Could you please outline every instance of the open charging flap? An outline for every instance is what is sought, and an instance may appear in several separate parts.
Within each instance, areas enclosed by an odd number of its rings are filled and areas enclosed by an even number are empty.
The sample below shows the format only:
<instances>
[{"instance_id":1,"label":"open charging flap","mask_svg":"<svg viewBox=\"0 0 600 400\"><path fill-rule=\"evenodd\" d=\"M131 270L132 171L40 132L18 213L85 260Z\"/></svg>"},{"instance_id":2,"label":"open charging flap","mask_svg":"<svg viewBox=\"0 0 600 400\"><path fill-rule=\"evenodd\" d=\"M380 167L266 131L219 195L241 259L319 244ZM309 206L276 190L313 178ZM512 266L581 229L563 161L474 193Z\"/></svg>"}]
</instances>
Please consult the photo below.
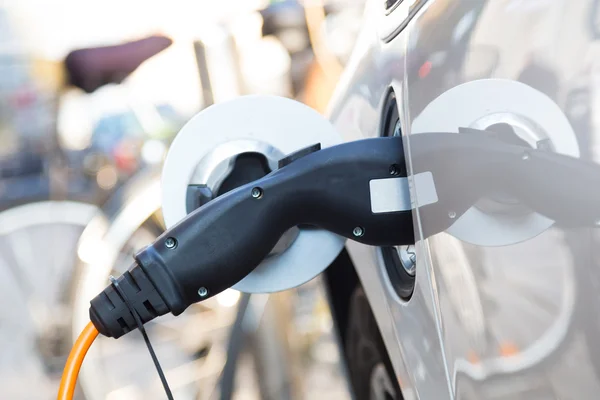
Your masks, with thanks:
<instances>
[{"instance_id":1,"label":"open charging flap","mask_svg":"<svg viewBox=\"0 0 600 400\"><path fill-rule=\"evenodd\" d=\"M259 95L249 95L211 106L200 112L183 127L174 140L169 150L162 172L162 210L167 228L172 227L194 209L215 197L242 184L255 180L278 168L279 161L289 154L319 143L323 148L341 143L341 138L332 125L326 118L302 103L282 97ZM312 227L297 227L287 231L266 259L252 272L232 288L249 293L266 293L286 290L300 285L314 278L329 266L341 251L345 242L344 238L326 231Z\"/></svg>"}]
</instances>

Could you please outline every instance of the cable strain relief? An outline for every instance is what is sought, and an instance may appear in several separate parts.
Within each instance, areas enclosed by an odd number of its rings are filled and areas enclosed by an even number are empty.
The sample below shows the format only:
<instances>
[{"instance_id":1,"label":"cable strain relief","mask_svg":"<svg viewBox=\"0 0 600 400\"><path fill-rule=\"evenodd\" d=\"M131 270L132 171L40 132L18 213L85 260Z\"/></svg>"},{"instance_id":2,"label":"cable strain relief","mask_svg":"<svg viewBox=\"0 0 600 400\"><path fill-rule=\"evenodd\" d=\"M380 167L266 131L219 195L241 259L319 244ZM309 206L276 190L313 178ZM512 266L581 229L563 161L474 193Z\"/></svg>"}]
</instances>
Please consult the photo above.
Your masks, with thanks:
<instances>
[{"instance_id":1,"label":"cable strain relief","mask_svg":"<svg viewBox=\"0 0 600 400\"><path fill-rule=\"evenodd\" d=\"M92 300L89 312L90 319L98 331L104 336L118 338L137 327L135 319L125 300L112 283ZM169 309L157 290L141 267L135 262L132 267L117 279L120 290L124 292L130 305L137 312L143 324L159 316L168 313Z\"/></svg>"}]
</instances>

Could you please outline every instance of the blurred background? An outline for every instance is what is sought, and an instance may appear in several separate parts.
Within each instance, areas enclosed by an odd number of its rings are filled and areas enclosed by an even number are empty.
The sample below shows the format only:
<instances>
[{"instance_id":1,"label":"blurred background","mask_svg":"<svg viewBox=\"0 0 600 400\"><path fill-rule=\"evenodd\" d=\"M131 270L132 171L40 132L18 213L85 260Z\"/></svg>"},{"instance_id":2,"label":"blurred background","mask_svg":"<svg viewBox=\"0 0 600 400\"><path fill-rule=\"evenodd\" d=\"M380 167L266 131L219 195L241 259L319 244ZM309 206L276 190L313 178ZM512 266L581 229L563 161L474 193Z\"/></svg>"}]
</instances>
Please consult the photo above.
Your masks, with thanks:
<instances>
[{"instance_id":1,"label":"blurred background","mask_svg":"<svg viewBox=\"0 0 600 400\"><path fill-rule=\"evenodd\" d=\"M134 252L158 236L164 228L160 211L160 168L172 137L191 116L209 105L250 93L274 94L297 99L323 113L351 50L361 22L364 1L335 1L183 0L175 2L140 0L85 2L70 0L0 0L0 399L53 399L73 339L87 319L88 300L105 286L109 275L118 275L129 266ZM176 399L350 399L326 298L318 278L295 290L272 295L249 296L230 290L204 303L191 307L180 318L161 318L147 327ZM86 359L77 391L77 399L159 399L166 398L140 334L135 332L120 340L99 339Z\"/></svg>"}]
</instances>

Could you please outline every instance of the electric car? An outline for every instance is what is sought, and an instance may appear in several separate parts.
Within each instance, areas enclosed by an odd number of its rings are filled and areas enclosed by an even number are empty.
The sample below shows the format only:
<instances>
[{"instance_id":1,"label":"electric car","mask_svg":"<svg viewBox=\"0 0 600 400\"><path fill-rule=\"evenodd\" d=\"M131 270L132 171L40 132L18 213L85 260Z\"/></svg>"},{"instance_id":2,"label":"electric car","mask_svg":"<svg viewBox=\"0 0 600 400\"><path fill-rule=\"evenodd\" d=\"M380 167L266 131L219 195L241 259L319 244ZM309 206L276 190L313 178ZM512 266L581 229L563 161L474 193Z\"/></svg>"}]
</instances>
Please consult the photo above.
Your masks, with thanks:
<instances>
[{"instance_id":1,"label":"electric car","mask_svg":"<svg viewBox=\"0 0 600 400\"><path fill-rule=\"evenodd\" d=\"M450 207L446 217L455 222L445 231L425 238L423 225L436 216L422 210L413 212L415 242L413 246L377 248L350 241L324 276L351 386L357 399L595 399L600 391L600 334L598 229L561 226L512 197L499 192L480 199L460 216ZM598 112L598 1L450 0L376 0L366 2L363 27L327 114L346 141L383 136L403 136L405 144L406 167L413 201L419 197L423 184L413 172L411 139L430 131L469 135L492 133L510 143L520 143L526 148L567 155L597 164ZM451 177L443 186L452 196L473 189L478 183L468 175ZM555 193L569 192L581 176L572 173L568 178L556 177ZM566 215L578 213L576 205L552 203Z\"/></svg>"}]
</instances>

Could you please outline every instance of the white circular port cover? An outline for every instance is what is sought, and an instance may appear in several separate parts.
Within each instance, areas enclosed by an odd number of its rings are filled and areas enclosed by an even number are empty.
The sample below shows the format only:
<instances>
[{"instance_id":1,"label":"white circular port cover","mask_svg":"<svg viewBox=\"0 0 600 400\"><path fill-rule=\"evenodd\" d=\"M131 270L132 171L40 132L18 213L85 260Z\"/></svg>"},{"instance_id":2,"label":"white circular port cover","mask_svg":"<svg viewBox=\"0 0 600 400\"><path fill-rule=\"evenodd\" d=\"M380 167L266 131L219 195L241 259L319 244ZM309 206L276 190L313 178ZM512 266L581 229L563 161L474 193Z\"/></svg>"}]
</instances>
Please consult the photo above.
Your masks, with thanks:
<instances>
[{"instance_id":1,"label":"white circular port cover","mask_svg":"<svg viewBox=\"0 0 600 400\"><path fill-rule=\"evenodd\" d=\"M549 139L555 152L575 157L579 157L579 148L575 134L567 118L557 104L545 94L527 85L517 81L498 79L484 79L468 82L452 88L433 100L413 122L411 128L411 134L430 132L458 132L458 127L471 127L481 129L480 122L486 120L497 123L506 122L514 126L525 125L527 121L545 138ZM546 217L534 212L516 215L497 214L486 212L477 207L473 206L459 218L447 231L451 235L466 242L482 246L502 246L523 242L540 234L552 226L554 222Z\"/></svg>"},{"instance_id":2,"label":"white circular port cover","mask_svg":"<svg viewBox=\"0 0 600 400\"><path fill-rule=\"evenodd\" d=\"M340 143L341 139L330 122L314 110L299 102L282 97L259 95L237 97L238 98L211 106L195 115L178 133L170 148L163 168L162 181L162 211L167 228L171 227L186 216L186 197L188 185L203 175L202 168L208 168L207 157L214 157L215 152L222 153L249 143L252 150L270 149L271 154L289 154L319 142L323 148ZM232 288L247 293L265 293L286 290L305 283L320 274L337 256L343 248L345 238L320 229L300 229L298 235L284 251L270 255L250 274Z\"/></svg>"}]
</instances>

